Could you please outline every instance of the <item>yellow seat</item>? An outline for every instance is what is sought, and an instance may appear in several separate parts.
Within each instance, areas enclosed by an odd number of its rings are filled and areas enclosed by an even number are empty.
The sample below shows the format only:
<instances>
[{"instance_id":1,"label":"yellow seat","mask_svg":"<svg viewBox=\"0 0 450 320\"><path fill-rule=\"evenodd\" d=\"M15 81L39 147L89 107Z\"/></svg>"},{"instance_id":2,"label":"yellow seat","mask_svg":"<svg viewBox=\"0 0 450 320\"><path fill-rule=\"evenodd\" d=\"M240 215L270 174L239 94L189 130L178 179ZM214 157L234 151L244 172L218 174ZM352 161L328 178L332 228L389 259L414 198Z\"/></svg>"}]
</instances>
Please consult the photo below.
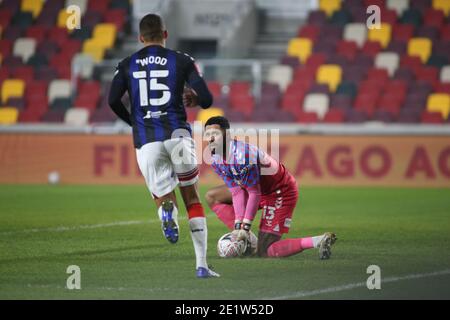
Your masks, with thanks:
<instances>
[{"instance_id":1,"label":"yellow seat","mask_svg":"<svg viewBox=\"0 0 450 320\"><path fill-rule=\"evenodd\" d=\"M11 97L23 97L24 92L25 88L25 83L23 80L17 79L8 79L3 82L3 84L1 90L2 103L4 103Z\"/></svg>"},{"instance_id":2,"label":"yellow seat","mask_svg":"<svg viewBox=\"0 0 450 320\"><path fill-rule=\"evenodd\" d=\"M368 32L368 40L373 41L379 42L383 48L387 47L391 39L391 35L392 29L391 25L387 23L381 23L380 25L380 29L369 29Z\"/></svg>"},{"instance_id":3,"label":"yellow seat","mask_svg":"<svg viewBox=\"0 0 450 320\"><path fill-rule=\"evenodd\" d=\"M32 13L34 19L35 18L40 14L43 6L43 0L22 0L21 7L21 11L27 11Z\"/></svg>"},{"instance_id":4,"label":"yellow seat","mask_svg":"<svg viewBox=\"0 0 450 320\"><path fill-rule=\"evenodd\" d=\"M450 12L450 1L448 0L433 0L432 5L433 8L436 9L441 10L446 14L444 15L448 16Z\"/></svg>"},{"instance_id":5,"label":"yellow seat","mask_svg":"<svg viewBox=\"0 0 450 320\"><path fill-rule=\"evenodd\" d=\"M223 116L224 114L223 110L219 108L215 107L211 107L209 108L200 110L198 114L197 115L197 121L201 121L204 125L209 118L216 116Z\"/></svg>"},{"instance_id":6,"label":"yellow seat","mask_svg":"<svg viewBox=\"0 0 450 320\"><path fill-rule=\"evenodd\" d=\"M341 82L342 76L342 70L340 66L338 65L329 64L325 64L320 66L316 73L316 80L318 83L327 84L329 87L330 91L335 92L338 86Z\"/></svg>"},{"instance_id":7,"label":"yellow seat","mask_svg":"<svg viewBox=\"0 0 450 320\"><path fill-rule=\"evenodd\" d=\"M450 112L450 95L448 94L436 93L429 95L427 101L427 111L434 112L440 112L442 115L442 117L447 120Z\"/></svg>"},{"instance_id":8,"label":"yellow seat","mask_svg":"<svg viewBox=\"0 0 450 320\"><path fill-rule=\"evenodd\" d=\"M431 54L432 50L432 43L430 39L426 38L411 38L408 43L407 53L411 56L419 56L422 62L422 63L426 63L428 60Z\"/></svg>"},{"instance_id":9,"label":"yellow seat","mask_svg":"<svg viewBox=\"0 0 450 320\"><path fill-rule=\"evenodd\" d=\"M287 51L288 55L298 57L301 62L301 63L305 63L308 57L311 55L312 51L313 44L311 40L307 38L295 38L291 40L290 40Z\"/></svg>"},{"instance_id":10,"label":"yellow seat","mask_svg":"<svg viewBox=\"0 0 450 320\"><path fill-rule=\"evenodd\" d=\"M116 27L114 24L110 23L101 23L99 24L98 24L94 27L92 39L99 44L108 49L113 47L116 37Z\"/></svg>"},{"instance_id":11,"label":"yellow seat","mask_svg":"<svg viewBox=\"0 0 450 320\"><path fill-rule=\"evenodd\" d=\"M335 10L336 11L339 10L341 7L341 0L320 0L319 2L319 6L320 10L324 11L327 15L327 16L331 16Z\"/></svg>"},{"instance_id":12,"label":"yellow seat","mask_svg":"<svg viewBox=\"0 0 450 320\"><path fill-rule=\"evenodd\" d=\"M105 53L105 47L98 43L93 39L89 39L84 41L83 45L82 52L87 54L91 56L94 60L95 62L99 62L103 60Z\"/></svg>"},{"instance_id":13,"label":"yellow seat","mask_svg":"<svg viewBox=\"0 0 450 320\"><path fill-rule=\"evenodd\" d=\"M67 12L65 8L64 8L59 11L59 12L57 20L57 26L63 28L67 28L67 21L69 17L71 14Z\"/></svg>"},{"instance_id":14,"label":"yellow seat","mask_svg":"<svg viewBox=\"0 0 450 320\"><path fill-rule=\"evenodd\" d=\"M19 114L18 109L11 107L4 107L0 108L0 125L10 124L14 124L17 123L18 117Z\"/></svg>"}]
</instances>

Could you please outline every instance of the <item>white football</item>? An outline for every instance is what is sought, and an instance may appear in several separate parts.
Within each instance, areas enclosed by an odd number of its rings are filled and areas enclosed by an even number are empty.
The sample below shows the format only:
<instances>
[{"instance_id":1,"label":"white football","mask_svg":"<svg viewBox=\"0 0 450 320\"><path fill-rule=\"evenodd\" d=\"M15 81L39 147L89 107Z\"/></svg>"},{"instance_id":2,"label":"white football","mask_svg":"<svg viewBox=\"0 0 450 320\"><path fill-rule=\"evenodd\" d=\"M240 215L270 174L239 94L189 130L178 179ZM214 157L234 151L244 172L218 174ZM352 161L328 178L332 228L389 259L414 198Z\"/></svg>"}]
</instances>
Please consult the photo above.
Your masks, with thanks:
<instances>
[{"instance_id":1,"label":"white football","mask_svg":"<svg viewBox=\"0 0 450 320\"><path fill-rule=\"evenodd\" d=\"M233 236L231 232L224 235L218 240L217 247L217 251L219 256L223 258L229 258L241 256L246 252L247 248L247 244L244 240L237 241Z\"/></svg>"},{"instance_id":2,"label":"white football","mask_svg":"<svg viewBox=\"0 0 450 320\"><path fill-rule=\"evenodd\" d=\"M220 238L217 244L217 251L219 256L222 257L227 258L245 256L251 256L256 254L257 248L257 243L258 239L254 233L250 231L249 241L237 241L233 236L231 232L224 235Z\"/></svg>"}]
</instances>

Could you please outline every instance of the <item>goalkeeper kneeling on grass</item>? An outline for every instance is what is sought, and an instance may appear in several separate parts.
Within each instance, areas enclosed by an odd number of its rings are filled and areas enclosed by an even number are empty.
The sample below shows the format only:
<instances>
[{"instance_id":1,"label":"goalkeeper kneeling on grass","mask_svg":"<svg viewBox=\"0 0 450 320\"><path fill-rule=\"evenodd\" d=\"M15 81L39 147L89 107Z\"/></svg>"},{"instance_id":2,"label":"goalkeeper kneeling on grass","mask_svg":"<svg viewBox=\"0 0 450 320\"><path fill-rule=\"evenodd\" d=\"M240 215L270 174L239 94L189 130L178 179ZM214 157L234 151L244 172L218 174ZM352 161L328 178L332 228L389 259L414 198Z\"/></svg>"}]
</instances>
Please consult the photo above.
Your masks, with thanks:
<instances>
[{"instance_id":1,"label":"goalkeeper kneeling on grass","mask_svg":"<svg viewBox=\"0 0 450 320\"><path fill-rule=\"evenodd\" d=\"M212 166L214 170L224 181L225 185L210 189L205 196L210 207L218 217L233 233L237 240L251 241L251 232L253 221L258 209L262 209L262 213L257 244L257 254L262 257L286 257L313 248L318 248L320 259L329 259L331 254L331 247L336 240L335 234L330 232L318 236L287 239L281 240L283 234L288 233L291 222L292 215L298 199L298 190L296 180L286 169L283 165L264 152L254 146L238 140L231 140L229 132L230 125L228 120L222 116L209 118L205 125L205 137L212 155Z\"/></svg>"}]
</instances>

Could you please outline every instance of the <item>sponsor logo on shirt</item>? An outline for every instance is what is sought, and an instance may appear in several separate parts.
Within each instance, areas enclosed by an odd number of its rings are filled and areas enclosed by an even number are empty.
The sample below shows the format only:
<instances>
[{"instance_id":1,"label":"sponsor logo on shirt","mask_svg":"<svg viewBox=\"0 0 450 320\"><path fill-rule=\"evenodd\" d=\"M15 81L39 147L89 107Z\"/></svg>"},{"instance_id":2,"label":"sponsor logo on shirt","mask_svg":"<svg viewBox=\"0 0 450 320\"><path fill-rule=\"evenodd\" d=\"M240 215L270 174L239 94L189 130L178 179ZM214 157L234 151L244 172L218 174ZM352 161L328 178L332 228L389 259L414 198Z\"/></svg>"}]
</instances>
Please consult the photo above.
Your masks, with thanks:
<instances>
[{"instance_id":1,"label":"sponsor logo on shirt","mask_svg":"<svg viewBox=\"0 0 450 320\"><path fill-rule=\"evenodd\" d=\"M151 118L158 119L162 116L167 115L167 112L162 113L161 111L151 112L153 111L147 111L147 114L142 118L145 119L149 119Z\"/></svg>"}]
</instances>

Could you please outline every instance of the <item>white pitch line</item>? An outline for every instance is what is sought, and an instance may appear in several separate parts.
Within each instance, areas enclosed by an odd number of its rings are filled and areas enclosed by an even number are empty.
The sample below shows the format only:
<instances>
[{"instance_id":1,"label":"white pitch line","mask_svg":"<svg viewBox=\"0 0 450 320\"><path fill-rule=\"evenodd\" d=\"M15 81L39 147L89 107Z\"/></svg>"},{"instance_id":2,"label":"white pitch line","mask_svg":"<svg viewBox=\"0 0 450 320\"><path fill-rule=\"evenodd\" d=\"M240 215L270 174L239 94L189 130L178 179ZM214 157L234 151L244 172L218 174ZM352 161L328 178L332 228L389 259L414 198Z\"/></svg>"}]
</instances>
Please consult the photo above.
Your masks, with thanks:
<instances>
[{"instance_id":1,"label":"white pitch line","mask_svg":"<svg viewBox=\"0 0 450 320\"><path fill-rule=\"evenodd\" d=\"M62 226L50 228L37 228L20 230L14 231L10 231L0 232L0 236L6 236L18 234L28 233L51 232L58 232L73 231L93 229L104 228L108 227L123 226L134 225L150 223L158 223L161 221L158 219L150 219L148 220L140 220L122 221L118 221L109 223L99 224L84 225L72 226ZM178 218L178 220L185 220L188 218L183 216ZM207 219L214 215L206 215Z\"/></svg>"},{"instance_id":2,"label":"white pitch line","mask_svg":"<svg viewBox=\"0 0 450 320\"><path fill-rule=\"evenodd\" d=\"M287 295L272 297L260 298L263 300L283 300L290 299L301 298L324 294L329 293L333 293L357 288L366 287L366 282L357 282L359 283L354 283L333 287L323 289L319 289L310 291L300 291L292 293ZM412 274L404 276L392 277L385 278L381 280L381 284L385 283L389 283L407 280L424 278L437 276L450 274L450 269L446 269L444 270L438 271L430 273L416 274Z\"/></svg>"},{"instance_id":3,"label":"white pitch line","mask_svg":"<svg viewBox=\"0 0 450 320\"><path fill-rule=\"evenodd\" d=\"M83 225L73 226L62 226L51 228L37 228L14 231L0 232L0 236L9 235L19 234L24 233L28 233L51 232L59 232L72 231L101 228L119 226L134 225L139 224L150 223L154 222L152 220L144 221L139 221L120 221L102 224Z\"/></svg>"}]
</instances>

